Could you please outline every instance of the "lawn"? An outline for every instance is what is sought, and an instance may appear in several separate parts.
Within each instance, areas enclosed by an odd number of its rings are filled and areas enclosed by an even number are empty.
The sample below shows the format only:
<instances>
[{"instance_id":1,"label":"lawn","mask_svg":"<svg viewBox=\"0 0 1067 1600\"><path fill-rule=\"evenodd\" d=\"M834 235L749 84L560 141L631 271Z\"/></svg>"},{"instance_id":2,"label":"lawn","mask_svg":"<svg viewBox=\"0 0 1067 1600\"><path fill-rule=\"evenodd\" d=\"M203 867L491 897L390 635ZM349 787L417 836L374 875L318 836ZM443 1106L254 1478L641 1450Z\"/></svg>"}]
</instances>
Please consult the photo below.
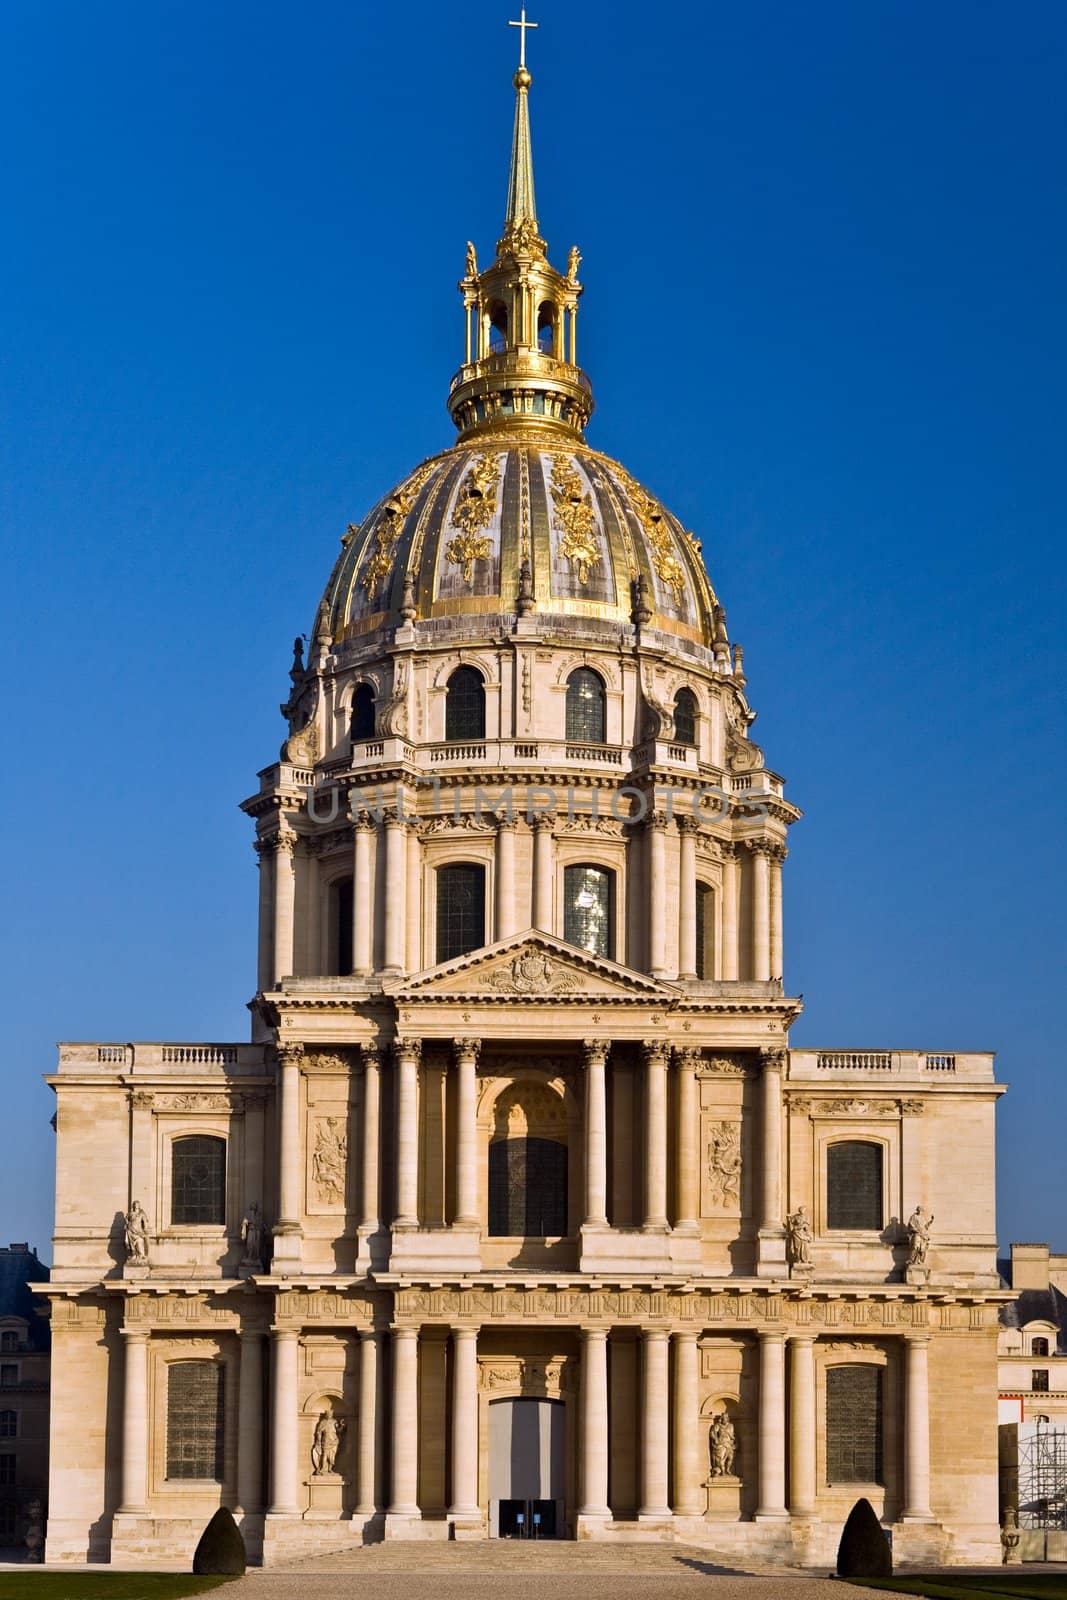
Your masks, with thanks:
<instances>
[{"instance_id":1,"label":"lawn","mask_svg":"<svg viewBox=\"0 0 1067 1600\"><path fill-rule=\"evenodd\" d=\"M932 1600L994 1600L998 1596L1010 1597L1014 1600L1067 1600L1067 1573L1035 1573L1028 1577L1023 1568L1012 1567L1004 1569L1003 1575L969 1574L911 1574L890 1579L854 1580L860 1586L928 1597Z\"/></svg>"},{"instance_id":2,"label":"lawn","mask_svg":"<svg viewBox=\"0 0 1067 1600\"><path fill-rule=\"evenodd\" d=\"M22 1572L0 1572L0 1600L174 1600L203 1593L232 1580L219 1577L200 1577L179 1573L84 1572L68 1573L29 1568Z\"/></svg>"}]
</instances>

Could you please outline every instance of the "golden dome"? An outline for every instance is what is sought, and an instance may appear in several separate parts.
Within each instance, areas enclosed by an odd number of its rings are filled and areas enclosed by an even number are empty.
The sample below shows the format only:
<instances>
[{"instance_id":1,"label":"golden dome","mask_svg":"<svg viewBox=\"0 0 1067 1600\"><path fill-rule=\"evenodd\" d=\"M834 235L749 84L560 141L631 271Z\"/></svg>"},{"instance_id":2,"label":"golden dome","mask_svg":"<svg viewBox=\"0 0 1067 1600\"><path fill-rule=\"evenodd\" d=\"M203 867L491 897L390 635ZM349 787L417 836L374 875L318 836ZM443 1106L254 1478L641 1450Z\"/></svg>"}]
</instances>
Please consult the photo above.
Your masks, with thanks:
<instances>
[{"instance_id":1,"label":"golden dome","mask_svg":"<svg viewBox=\"0 0 1067 1600\"><path fill-rule=\"evenodd\" d=\"M722 654L727 648L723 615L704 569L697 540L616 462L588 447L582 433L594 407L589 379L576 361L580 252L572 246L565 273L551 267L536 215L528 104L531 78L523 60L515 76L516 104L504 229L491 265L479 272L475 245L468 243L465 274L458 286L464 305L465 357L449 388L448 407L460 437L455 447L422 463L358 524L350 526L322 604L316 629L340 640L360 638L397 623L466 615L570 615L654 628Z\"/></svg>"},{"instance_id":2,"label":"golden dome","mask_svg":"<svg viewBox=\"0 0 1067 1600\"><path fill-rule=\"evenodd\" d=\"M636 621L713 648L721 616L694 536L619 464L577 440L491 434L459 445L426 461L383 498L360 525L350 527L324 599L323 622L335 640L356 638L405 619L525 612L579 615L623 623Z\"/></svg>"}]
</instances>

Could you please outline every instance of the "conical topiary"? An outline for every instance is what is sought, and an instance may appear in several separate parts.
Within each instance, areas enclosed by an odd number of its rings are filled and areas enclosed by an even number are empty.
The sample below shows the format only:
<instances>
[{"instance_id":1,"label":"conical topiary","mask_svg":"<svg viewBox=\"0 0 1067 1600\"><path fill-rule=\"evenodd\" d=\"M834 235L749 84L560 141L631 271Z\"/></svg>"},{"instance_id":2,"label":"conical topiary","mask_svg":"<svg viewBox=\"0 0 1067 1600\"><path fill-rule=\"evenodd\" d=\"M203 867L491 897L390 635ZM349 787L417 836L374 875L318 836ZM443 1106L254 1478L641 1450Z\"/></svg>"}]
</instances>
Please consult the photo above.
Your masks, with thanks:
<instances>
[{"instance_id":1,"label":"conical topiary","mask_svg":"<svg viewBox=\"0 0 1067 1600\"><path fill-rule=\"evenodd\" d=\"M200 1539L194 1554L192 1572L198 1575L240 1576L246 1571L246 1552L243 1538L229 1509L222 1507L212 1517Z\"/></svg>"},{"instance_id":2,"label":"conical topiary","mask_svg":"<svg viewBox=\"0 0 1067 1600\"><path fill-rule=\"evenodd\" d=\"M889 1578L892 1574L892 1556L888 1539L870 1502L864 1497L855 1503L844 1525L837 1555L837 1575L847 1578Z\"/></svg>"}]
</instances>

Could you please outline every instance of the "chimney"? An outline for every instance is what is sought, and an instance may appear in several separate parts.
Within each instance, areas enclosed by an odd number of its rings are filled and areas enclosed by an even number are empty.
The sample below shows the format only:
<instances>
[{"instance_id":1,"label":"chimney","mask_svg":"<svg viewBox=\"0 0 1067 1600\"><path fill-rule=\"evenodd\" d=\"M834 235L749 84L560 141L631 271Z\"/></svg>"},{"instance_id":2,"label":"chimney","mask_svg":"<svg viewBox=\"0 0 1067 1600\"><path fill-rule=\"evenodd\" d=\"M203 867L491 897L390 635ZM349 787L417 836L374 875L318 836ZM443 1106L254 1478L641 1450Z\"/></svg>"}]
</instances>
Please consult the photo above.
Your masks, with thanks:
<instances>
[{"instance_id":1,"label":"chimney","mask_svg":"<svg viewBox=\"0 0 1067 1600\"><path fill-rule=\"evenodd\" d=\"M1049 1290L1049 1245L1039 1243L1011 1243L1011 1287L1017 1292L1024 1290Z\"/></svg>"}]
</instances>

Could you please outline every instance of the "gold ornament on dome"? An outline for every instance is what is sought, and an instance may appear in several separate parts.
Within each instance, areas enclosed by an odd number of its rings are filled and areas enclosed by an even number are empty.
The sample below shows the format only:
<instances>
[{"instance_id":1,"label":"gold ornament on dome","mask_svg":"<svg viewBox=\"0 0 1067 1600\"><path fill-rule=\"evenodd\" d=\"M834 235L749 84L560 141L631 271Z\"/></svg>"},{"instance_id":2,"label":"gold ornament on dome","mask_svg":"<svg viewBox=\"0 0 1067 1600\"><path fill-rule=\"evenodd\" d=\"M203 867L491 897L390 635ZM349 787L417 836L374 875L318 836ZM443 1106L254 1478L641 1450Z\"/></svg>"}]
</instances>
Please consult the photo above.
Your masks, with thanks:
<instances>
[{"instance_id":1,"label":"gold ornament on dome","mask_svg":"<svg viewBox=\"0 0 1067 1600\"><path fill-rule=\"evenodd\" d=\"M614 470L628 496L647 539L653 566L661 580L676 593L677 599L681 600L685 587L685 570L675 551L673 539L661 505L617 463Z\"/></svg>"},{"instance_id":2,"label":"gold ornament on dome","mask_svg":"<svg viewBox=\"0 0 1067 1600\"><path fill-rule=\"evenodd\" d=\"M375 530L375 547L363 570L360 580L368 594L377 588L391 571L394 563L395 548L406 520L423 486L433 470L435 464L431 462L419 468L388 500Z\"/></svg>"},{"instance_id":3,"label":"gold ornament on dome","mask_svg":"<svg viewBox=\"0 0 1067 1600\"><path fill-rule=\"evenodd\" d=\"M500 481L499 456L483 455L475 460L462 484L451 518L451 525L461 530L445 547L446 560L462 568L465 582L472 583L475 561L489 559L492 554L492 540L480 532L491 523L496 509L496 499Z\"/></svg>"},{"instance_id":4,"label":"gold ornament on dome","mask_svg":"<svg viewBox=\"0 0 1067 1600\"><path fill-rule=\"evenodd\" d=\"M595 513L591 499L578 472L571 461L560 456L554 463L550 484L555 510L556 527L560 537L559 547L562 554L575 568L579 584L586 585L591 569L599 566L602 559L597 539Z\"/></svg>"}]
</instances>

